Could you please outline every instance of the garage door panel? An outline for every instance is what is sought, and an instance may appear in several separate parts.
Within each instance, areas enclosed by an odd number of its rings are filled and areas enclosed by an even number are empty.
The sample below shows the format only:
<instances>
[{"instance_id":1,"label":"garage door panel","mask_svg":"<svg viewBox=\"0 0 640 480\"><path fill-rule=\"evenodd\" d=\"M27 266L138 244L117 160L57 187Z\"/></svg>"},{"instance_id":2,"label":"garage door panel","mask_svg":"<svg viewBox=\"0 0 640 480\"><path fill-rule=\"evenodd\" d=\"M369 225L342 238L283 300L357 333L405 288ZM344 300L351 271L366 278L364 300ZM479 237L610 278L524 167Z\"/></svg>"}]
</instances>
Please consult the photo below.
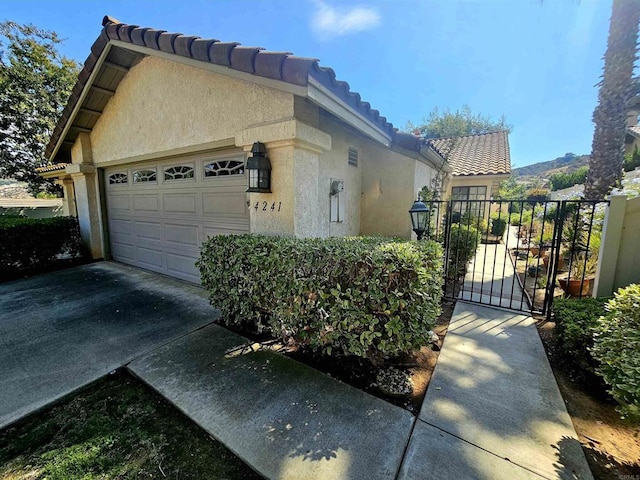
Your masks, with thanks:
<instances>
[{"instance_id":1,"label":"garage door panel","mask_svg":"<svg viewBox=\"0 0 640 480\"><path fill-rule=\"evenodd\" d=\"M121 243L117 241L112 238L111 247L113 257L118 260L124 261L128 263L135 261L135 246Z\"/></svg>"},{"instance_id":2,"label":"garage door panel","mask_svg":"<svg viewBox=\"0 0 640 480\"><path fill-rule=\"evenodd\" d=\"M136 259L142 264L152 267L160 268L163 267L163 259L164 255L162 249L154 249L146 246L142 247L137 245L136 250Z\"/></svg>"},{"instance_id":3,"label":"garage door panel","mask_svg":"<svg viewBox=\"0 0 640 480\"><path fill-rule=\"evenodd\" d=\"M247 215L246 196L244 192L229 193L225 194L220 192L212 193L203 193L203 213L206 215L222 214L229 215L235 214L240 215Z\"/></svg>"},{"instance_id":4,"label":"garage door panel","mask_svg":"<svg viewBox=\"0 0 640 480\"><path fill-rule=\"evenodd\" d=\"M196 215L197 211L197 198L196 194L181 194L163 194L164 213L176 213Z\"/></svg>"},{"instance_id":5,"label":"garage door panel","mask_svg":"<svg viewBox=\"0 0 640 480\"><path fill-rule=\"evenodd\" d=\"M135 212L160 212L159 203L159 194L146 194L142 195L138 194L133 194L133 208Z\"/></svg>"},{"instance_id":6,"label":"garage door panel","mask_svg":"<svg viewBox=\"0 0 640 480\"><path fill-rule=\"evenodd\" d=\"M195 266L195 260L193 255L189 256L167 253L167 269L172 273L186 275L191 277L195 277L197 282L199 282L199 272Z\"/></svg>"},{"instance_id":7,"label":"garage door panel","mask_svg":"<svg viewBox=\"0 0 640 480\"><path fill-rule=\"evenodd\" d=\"M109 207L112 211L116 212L125 211L130 211L130 198L129 194L125 194L115 195L113 194L109 196Z\"/></svg>"},{"instance_id":8,"label":"garage door panel","mask_svg":"<svg viewBox=\"0 0 640 480\"><path fill-rule=\"evenodd\" d=\"M134 224L135 234L138 238L146 240L153 240L162 241L163 223L158 221L153 222L137 220Z\"/></svg>"},{"instance_id":9,"label":"garage door panel","mask_svg":"<svg viewBox=\"0 0 640 480\"><path fill-rule=\"evenodd\" d=\"M194 246L197 247L201 242L198 235L199 227L198 225L185 225L165 224L165 241L178 245Z\"/></svg>"},{"instance_id":10,"label":"garage door panel","mask_svg":"<svg viewBox=\"0 0 640 480\"><path fill-rule=\"evenodd\" d=\"M110 230L112 234L114 233L118 234L127 235L131 235L133 230L132 221L127 219L111 218L110 221Z\"/></svg>"}]
</instances>

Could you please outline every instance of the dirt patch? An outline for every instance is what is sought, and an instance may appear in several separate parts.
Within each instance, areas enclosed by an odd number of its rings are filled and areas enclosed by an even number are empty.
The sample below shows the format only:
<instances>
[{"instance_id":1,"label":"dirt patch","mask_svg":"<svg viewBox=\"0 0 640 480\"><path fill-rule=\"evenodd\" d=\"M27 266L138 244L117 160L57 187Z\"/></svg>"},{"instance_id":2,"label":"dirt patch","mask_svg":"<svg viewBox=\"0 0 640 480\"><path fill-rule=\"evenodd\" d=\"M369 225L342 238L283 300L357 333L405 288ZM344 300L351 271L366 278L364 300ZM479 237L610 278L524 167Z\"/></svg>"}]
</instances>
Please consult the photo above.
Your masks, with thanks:
<instances>
[{"instance_id":1,"label":"dirt patch","mask_svg":"<svg viewBox=\"0 0 640 480\"><path fill-rule=\"evenodd\" d=\"M615 410L615 402L609 397L601 384L572 370L557 348L554 333L555 324L538 317L536 323L556 379L593 474L594 478L603 480L640 479L640 425L634 425L621 419L619 414Z\"/></svg>"},{"instance_id":2,"label":"dirt patch","mask_svg":"<svg viewBox=\"0 0 640 480\"><path fill-rule=\"evenodd\" d=\"M260 344L264 348L274 350L320 371L334 378L386 401L406 409L416 415L419 411L438 359L439 353L430 346L424 346L420 350L401 358L392 359L385 363L384 367L394 367L408 374L413 385L413 392L410 396L402 397L388 395L382 392L376 382L376 378L381 369L362 357L350 356L335 356L321 355L302 349L297 349L281 345L266 336L257 336L249 332L240 330L236 328L226 327ZM444 340L454 308L455 302L442 300L442 312L436 321L436 325L433 330L438 336L440 347Z\"/></svg>"}]
</instances>

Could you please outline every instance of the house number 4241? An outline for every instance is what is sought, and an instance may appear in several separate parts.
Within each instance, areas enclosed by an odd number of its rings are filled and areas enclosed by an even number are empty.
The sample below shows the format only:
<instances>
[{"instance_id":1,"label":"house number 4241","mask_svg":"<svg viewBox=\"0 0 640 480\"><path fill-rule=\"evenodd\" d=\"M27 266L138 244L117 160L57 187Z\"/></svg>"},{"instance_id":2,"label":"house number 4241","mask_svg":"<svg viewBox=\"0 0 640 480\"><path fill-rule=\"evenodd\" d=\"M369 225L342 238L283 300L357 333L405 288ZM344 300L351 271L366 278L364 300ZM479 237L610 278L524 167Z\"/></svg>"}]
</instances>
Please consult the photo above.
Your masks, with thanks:
<instances>
[{"instance_id":1,"label":"house number 4241","mask_svg":"<svg viewBox=\"0 0 640 480\"><path fill-rule=\"evenodd\" d=\"M254 208L257 212L258 210L265 211L278 211L278 213L281 209L281 202L273 202L269 207L269 203L266 201L262 201L264 202L256 202L254 206Z\"/></svg>"}]
</instances>

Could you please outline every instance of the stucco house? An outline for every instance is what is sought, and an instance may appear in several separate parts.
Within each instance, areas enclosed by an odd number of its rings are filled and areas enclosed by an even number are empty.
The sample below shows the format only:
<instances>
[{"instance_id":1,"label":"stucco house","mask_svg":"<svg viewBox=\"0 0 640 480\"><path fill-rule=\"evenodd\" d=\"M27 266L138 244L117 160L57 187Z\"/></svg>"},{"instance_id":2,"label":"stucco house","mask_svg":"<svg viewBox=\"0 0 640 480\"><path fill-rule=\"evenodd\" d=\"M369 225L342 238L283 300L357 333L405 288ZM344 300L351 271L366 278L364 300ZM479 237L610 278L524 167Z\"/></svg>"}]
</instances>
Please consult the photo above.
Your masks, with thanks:
<instances>
[{"instance_id":1,"label":"stucco house","mask_svg":"<svg viewBox=\"0 0 640 480\"><path fill-rule=\"evenodd\" d=\"M638 118L640 114L640 97L637 96L632 98L629 104L627 114L627 128L625 138L625 154L633 153L636 148L640 149L640 127L638 124Z\"/></svg>"},{"instance_id":2,"label":"stucco house","mask_svg":"<svg viewBox=\"0 0 640 480\"><path fill-rule=\"evenodd\" d=\"M56 179L63 186L65 213L78 216L82 237L94 258L109 258L198 283L200 278L194 266L201 242L209 236L234 233L258 233L300 236L393 235L409 238L412 233L408 211L417 192L439 172L452 172L436 148L415 136L400 132L329 69L319 65L317 60L186 35L124 24L105 16L102 31L93 46L45 153L52 164L40 170L43 176ZM259 162L271 169L261 171L271 178L269 188L248 188Z\"/></svg>"},{"instance_id":3,"label":"stucco house","mask_svg":"<svg viewBox=\"0 0 640 480\"><path fill-rule=\"evenodd\" d=\"M444 157L452 168L451 179L447 184L445 198L457 201L454 205L454 211L465 213L467 208L473 209L474 216L481 216L488 217L490 210L484 208L485 204L481 202L464 203L468 200L490 200L497 194L500 182L509 178L511 173L510 151L507 131L499 131L487 133L470 135L458 137L442 138L429 140L428 143Z\"/></svg>"}]
</instances>

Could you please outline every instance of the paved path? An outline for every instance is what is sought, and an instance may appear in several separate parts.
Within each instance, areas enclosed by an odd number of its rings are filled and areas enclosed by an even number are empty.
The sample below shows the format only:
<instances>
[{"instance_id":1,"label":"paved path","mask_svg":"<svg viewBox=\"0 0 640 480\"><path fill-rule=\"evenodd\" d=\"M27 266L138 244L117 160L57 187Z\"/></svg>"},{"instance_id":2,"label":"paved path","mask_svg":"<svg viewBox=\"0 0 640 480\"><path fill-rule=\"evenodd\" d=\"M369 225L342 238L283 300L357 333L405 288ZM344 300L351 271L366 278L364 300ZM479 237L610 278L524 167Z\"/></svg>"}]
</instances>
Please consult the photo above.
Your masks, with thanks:
<instances>
[{"instance_id":1,"label":"paved path","mask_svg":"<svg viewBox=\"0 0 640 480\"><path fill-rule=\"evenodd\" d=\"M505 236L507 245L480 245L466 276L460 298L491 304L483 305L458 301L401 470L401 479L555 479L593 479L586 459L558 388L532 316L496 307L521 308L523 293L515 275L507 249L518 245L514 232L511 228Z\"/></svg>"},{"instance_id":2,"label":"paved path","mask_svg":"<svg viewBox=\"0 0 640 480\"><path fill-rule=\"evenodd\" d=\"M588 479L592 478L581 447L559 391L532 318L502 309L458 302L430 385L416 425L402 470L400 479L520 479L537 478Z\"/></svg>"},{"instance_id":3,"label":"paved path","mask_svg":"<svg viewBox=\"0 0 640 480\"><path fill-rule=\"evenodd\" d=\"M129 367L130 371L152 387L266 478L299 480L312 479L395 479L397 474L415 419L409 412L340 382L284 356L268 351L254 351L246 347L247 340L213 324L135 361Z\"/></svg>"},{"instance_id":4,"label":"paved path","mask_svg":"<svg viewBox=\"0 0 640 480\"><path fill-rule=\"evenodd\" d=\"M37 276L32 278L0 284L0 424L1 428L124 365L139 356L212 322L217 316L209 304L203 289L164 277L110 262L103 262Z\"/></svg>"}]
</instances>

